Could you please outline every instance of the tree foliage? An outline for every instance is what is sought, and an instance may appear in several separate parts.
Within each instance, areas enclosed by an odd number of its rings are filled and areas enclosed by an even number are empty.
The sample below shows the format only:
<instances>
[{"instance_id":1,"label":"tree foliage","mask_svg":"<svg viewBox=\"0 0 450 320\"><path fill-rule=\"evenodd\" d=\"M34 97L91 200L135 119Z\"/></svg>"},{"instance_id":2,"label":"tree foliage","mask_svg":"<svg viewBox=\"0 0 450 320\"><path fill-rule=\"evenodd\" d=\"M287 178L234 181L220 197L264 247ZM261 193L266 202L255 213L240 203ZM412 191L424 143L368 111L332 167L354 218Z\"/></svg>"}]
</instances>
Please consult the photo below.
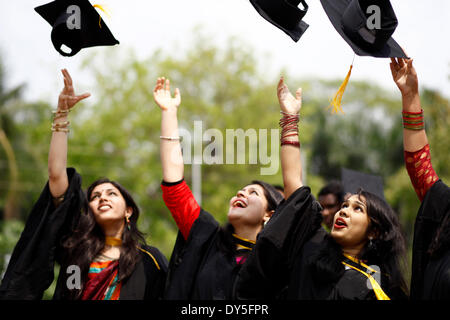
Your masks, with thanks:
<instances>
[{"instance_id":1,"label":"tree foliage","mask_svg":"<svg viewBox=\"0 0 450 320\"><path fill-rule=\"evenodd\" d=\"M172 87L180 87L182 101L178 114L180 127L193 133L195 121L202 121L203 133L208 129L215 128L226 138L226 129L269 129L278 129L279 109L276 94L277 78L266 74L263 62L257 60L253 50L237 39L231 39L225 48L220 48L208 37L200 35L193 39L192 44L182 55L158 51L145 59L140 59L131 51L113 50L87 58L82 71L91 75L94 83L87 91L92 92L92 97L74 108L70 115L71 127L69 146L68 165L75 167L83 175L83 188L98 178L106 176L121 183L130 191L141 208L140 227L146 234L149 243L160 248L168 258L174 245L177 228L162 200L160 185L162 177L159 153L160 111L153 101L152 91L157 77L164 76L171 79ZM299 129L304 159L306 181L315 195L327 180L340 177L340 169L344 167L382 176L387 200L399 214L406 234L410 240L414 220L419 204L403 165L403 159L400 94L395 95L376 85L366 82L351 80L345 93L343 104L345 115L332 115L327 111L328 101L338 87L340 82L302 78L280 69L291 90L303 87L303 104ZM14 150L18 168L17 205L23 221L47 180L47 157L50 138L51 111L55 102L22 103L18 93L13 100L7 98L11 95L4 88L5 79L0 72L0 129L4 130ZM281 168L274 174L261 176L260 168L268 165L249 164L249 145L246 149L246 164L202 164L202 207L216 216L219 221L225 222L229 199L246 184L255 179L261 179L274 184L282 184ZM448 158L450 147L450 136L446 125L450 122L449 100L433 90L423 89L422 100L434 168L444 181L450 181ZM6 204L6 193L11 184L9 176L5 150L0 147L0 211ZM185 177L188 183L192 184L191 165L185 164ZM203 151L212 141L206 140L202 142ZM279 153L278 142L276 150L269 148L268 153ZM2 246L3 253L13 248L9 245ZM74 75L76 89L81 88ZM390 72L387 61L386 72Z\"/></svg>"}]
</instances>

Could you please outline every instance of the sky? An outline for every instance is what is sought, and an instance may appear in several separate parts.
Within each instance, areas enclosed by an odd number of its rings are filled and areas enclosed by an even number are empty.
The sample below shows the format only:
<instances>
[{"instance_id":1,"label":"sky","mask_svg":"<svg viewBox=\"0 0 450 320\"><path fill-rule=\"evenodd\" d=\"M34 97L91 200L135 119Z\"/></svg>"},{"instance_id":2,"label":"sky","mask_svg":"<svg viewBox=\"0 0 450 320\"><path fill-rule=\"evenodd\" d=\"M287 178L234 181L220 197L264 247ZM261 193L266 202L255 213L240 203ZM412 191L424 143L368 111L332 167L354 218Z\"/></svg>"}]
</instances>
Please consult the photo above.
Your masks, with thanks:
<instances>
[{"instance_id":1,"label":"sky","mask_svg":"<svg viewBox=\"0 0 450 320\"><path fill-rule=\"evenodd\" d=\"M0 54L6 67L8 88L25 83L24 99L32 101L39 99L56 101L61 88L60 69L67 67L75 79L84 79L86 71L80 69L80 64L91 51L116 50L126 52L131 47L139 58L146 58L157 49L181 52L183 48L188 48L195 26L201 26L204 33L211 36L217 45L224 46L231 36L240 38L242 42L252 47L258 60L270 63L262 65L263 71L277 83L279 70L284 67L289 74L299 78L316 77L327 79L344 79L353 58L353 51L334 29L324 11L319 0L306 0L310 8L303 20L311 26L297 43L287 35L261 17L248 0L125 0L91 0L92 4L101 4L110 12L110 17L102 15L113 34L120 42L120 46L85 49L73 57L62 57L54 49L50 39L51 26L34 11L34 7L44 4L49 0L26 0L12 1L0 0ZM446 96L450 97L450 26L450 0L392 0L399 23L393 37L413 59L419 78L420 86L437 90ZM389 67L389 59L356 56L351 79L367 80L393 91L397 90L392 80Z\"/></svg>"}]
</instances>

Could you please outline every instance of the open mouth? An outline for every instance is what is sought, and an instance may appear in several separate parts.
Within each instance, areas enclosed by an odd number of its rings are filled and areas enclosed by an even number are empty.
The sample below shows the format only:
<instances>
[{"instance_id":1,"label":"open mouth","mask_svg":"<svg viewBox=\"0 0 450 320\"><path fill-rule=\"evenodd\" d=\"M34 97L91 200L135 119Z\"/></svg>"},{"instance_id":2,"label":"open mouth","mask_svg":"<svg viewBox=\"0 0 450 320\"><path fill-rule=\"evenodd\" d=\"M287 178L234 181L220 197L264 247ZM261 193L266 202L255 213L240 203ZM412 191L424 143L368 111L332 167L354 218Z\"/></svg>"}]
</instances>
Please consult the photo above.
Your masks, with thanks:
<instances>
[{"instance_id":1,"label":"open mouth","mask_svg":"<svg viewBox=\"0 0 450 320\"><path fill-rule=\"evenodd\" d=\"M337 218L334 224L334 228L339 229L341 229L347 227L347 225L343 218Z\"/></svg>"},{"instance_id":2,"label":"open mouth","mask_svg":"<svg viewBox=\"0 0 450 320\"><path fill-rule=\"evenodd\" d=\"M246 202L240 199L238 199L234 201L232 205L234 207L246 208L247 206Z\"/></svg>"},{"instance_id":3,"label":"open mouth","mask_svg":"<svg viewBox=\"0 0 450 320\"><path fill-rule=\"evenodd\" d=\"M101 211L106 211L112 208L110 205L102 205L98 207L98 210Z\"/></svg>"}]
</instances>

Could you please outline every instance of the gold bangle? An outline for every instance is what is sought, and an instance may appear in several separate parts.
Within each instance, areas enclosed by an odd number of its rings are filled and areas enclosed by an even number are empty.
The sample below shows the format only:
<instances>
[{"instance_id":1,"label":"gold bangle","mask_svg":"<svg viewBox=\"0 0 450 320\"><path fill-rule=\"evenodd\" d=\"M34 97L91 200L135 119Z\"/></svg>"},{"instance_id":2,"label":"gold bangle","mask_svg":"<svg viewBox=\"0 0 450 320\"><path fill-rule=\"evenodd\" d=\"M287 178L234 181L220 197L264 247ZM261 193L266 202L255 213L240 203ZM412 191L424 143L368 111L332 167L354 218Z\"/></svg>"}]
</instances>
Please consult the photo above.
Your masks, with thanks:
<instances>
[{"instance_id":1,"label":"gold bangle","mask_svg":"<svg viewBox=\"0 0 450 320\"><path fill-rule=\"evenodd\" d=\"M64 117L68 115L70 111L70 109L66 109L68 110L54 110L52 111L53 115L53 118L54 120L59 118Z\"/></svg>"},{"instance_id":2,"label":"gold bangle","mask_svg":"<svg viewBox=\"0 0 450 320\"><path fill-rule=\"evenodd\" d=\"M164 136L160 136L160 139L169 140L169 141L180 140L180 137L176 137Z\"/></svg>"},{"instance_id":3,"label":"gold bangle","mask_svg":"<svg viewBox=\"0 0 450 320\"><path fill-rule=\"evenodd\" d=\"M71 131L67 128L53 127L51 129L52 132L65 132L67 133Z\"/></svg>"},{"instance_id":4,"label":"gold bangle","mask_svg":"<svg viewBox=\"0 0 450 320\"><path fill-rule=\"evenodd\" d=\"M61 113L62 114L68 114L70 111L70 109L65 109L67 110L53 110L52 113L55 114Z\"/></svg>"},{"instance_id":5,"label":"gold bangle","mask_svg":"<svg viewBox=\"0 0 450 320\"><path fill-rule=\"evenodd\" d=\"M55 122L51 125L56 128L56 127L63 128L61 127L66 127L70 125L70 122L68 121L64 121L66 122L56 122L55 124Z\"/></svg>"}]
</instances>

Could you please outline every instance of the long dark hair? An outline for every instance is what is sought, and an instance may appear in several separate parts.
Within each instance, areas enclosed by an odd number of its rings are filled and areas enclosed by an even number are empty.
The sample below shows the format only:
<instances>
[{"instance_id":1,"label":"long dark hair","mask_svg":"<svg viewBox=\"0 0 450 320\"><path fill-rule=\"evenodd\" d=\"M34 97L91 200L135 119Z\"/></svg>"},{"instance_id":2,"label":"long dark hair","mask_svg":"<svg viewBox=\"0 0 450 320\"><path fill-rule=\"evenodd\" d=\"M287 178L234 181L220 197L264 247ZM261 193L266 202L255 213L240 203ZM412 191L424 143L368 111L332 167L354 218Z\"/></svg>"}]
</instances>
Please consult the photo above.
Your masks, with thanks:
<instances>
[{"instance_id":1,"label":"long dark hair","mask_svg":"<svg viewBox=\"0 0 450 320\"><path fill-rule=\"evenodd\" d=\"M357 194L360 198L364 197L368 216L370 221L367 232L374 235L373 239L367 242L359 254L358 258L365 261L370 265L376 265L380 268L382 275L382 279L388 283L382 287L388 292L398 297L406 297L408 290L404 277L404 272L406 264L405 257L405 240L403 236L397 215L389 205L383 200L374 194L361 189ZM342 249L334 240L332 236L328 235L323 247L310 260L315 277L321 281L337 281L344 271L344 268L341 262L343 258Z\"/></svg>"},{"instance_id":2,"label":"long dark hair","mask_svg":"<svg viewBox=\"0 0 450 320\"><path fill-rule=\"evenodd\" d=\"M449 208L442 221L440 226L435 235L430 245L428 252L432 259L436 259L442 256L446 252L450 249L450 208Z\"/></svg>"},{"instance_id":3,"label":"long dark hair","mask_svg":"<svg viewBox=\"0 0 450 320\"><path fill-rule=\"evenodd\" d=\"M136 224L140 211L137 205L128 191L118 183L107 178L101 178L90 185L86 192L86 197L83 210L78 223L73 233L64 241L63 246L66 258L65 265L76 265L80 267L82 279L81 290L70 290L67 294L69 299L76 299L80 298L84 284L88 274L90 264L100 253L104 249L105 243L105 237L100 227L96 222L94 216L89 207L89 200L93 191L96 186L107 183L111 184L119 190L125 201L127 207L132 207L133 213L130 218L129 228L124 228L122 239L122 244L120 251L118 281L126 280L131 274L140 258L138 247L146 242L143 233L139 231Z\"/></svg>"},{"instance_id":4,"label":"long dark hair","mask_svg":"<svg viewBox=\"0 0 450 320\"><path fill-rule=\"evenodd\" d=\"M366 243L365 247L361 250L359 259L366 260L371 264L379 266L382 272L388 276L389 287L402 290L406 294L408 291L404 276L406 261L405 239L403 235L397 214L394 211L386 202L374 194L363 190L358 191L359 198L364 197L366 203L367 211L370 221L368 229L368 233L374 234L374 238Z\"/></svg>"},{"instance_id":5,"label":"long dark hair","mask_svg":"<svg viewBox=\"0 0 450 320\"><path fill-rule=\"evenodd\" d=\"M279 191L275 187L270 184L263 181L258 180L254 180L248 185L255 184L260 185L264 191L264 195L268 203L267 211L271 211L276 209L279 204L283 199L283 197ZM234 227L228 221L225 225L220 228L219 235L221 237L222 241L219 242L219 246L222 251L227 255L232 256L235 254L236 248L233 237Z\"/></svg>"}]
</instances>

